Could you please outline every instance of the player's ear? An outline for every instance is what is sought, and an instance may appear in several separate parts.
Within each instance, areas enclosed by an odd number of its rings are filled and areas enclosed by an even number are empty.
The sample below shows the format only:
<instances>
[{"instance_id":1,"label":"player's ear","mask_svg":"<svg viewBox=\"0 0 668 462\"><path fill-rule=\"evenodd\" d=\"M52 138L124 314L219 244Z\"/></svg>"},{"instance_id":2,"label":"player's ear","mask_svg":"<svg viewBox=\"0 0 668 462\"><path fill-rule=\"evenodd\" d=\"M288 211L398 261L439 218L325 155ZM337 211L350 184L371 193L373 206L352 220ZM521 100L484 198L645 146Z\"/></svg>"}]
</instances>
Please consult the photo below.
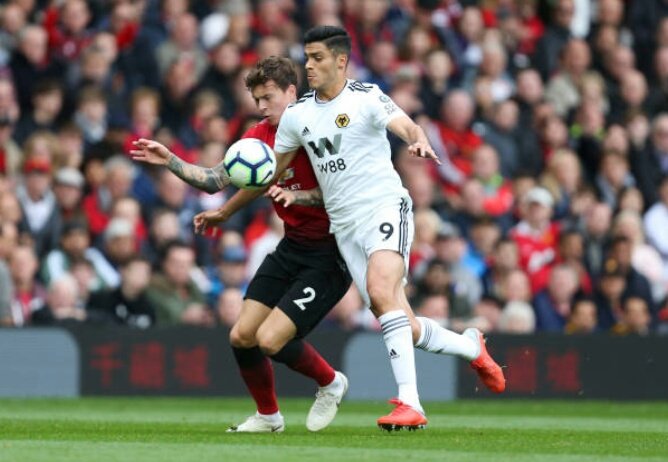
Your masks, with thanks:
<instances>
[{"instance_id":1,"label":"player's ear","mask_svg":"<svg viewBox=\"0 0 668 462\"><path fill-rule=\"evenodd\" d=\"M346 69L348 64L349 58L348 54L342 53L338 53L340 54L336 55L337 67L340 69Z\"/></svg>"},{"instance_id":2,"label":"player's ear","mask_svg":"<svg viewBox=\"0 0 668 462\"><path fill-rule=\"evenodd\" d=\"M290 84L286 90L286 94L287 93L289 97L294 98L296 99L297 93L297 89L295 85L291 84Z\"/></svg>"}]
</instances>

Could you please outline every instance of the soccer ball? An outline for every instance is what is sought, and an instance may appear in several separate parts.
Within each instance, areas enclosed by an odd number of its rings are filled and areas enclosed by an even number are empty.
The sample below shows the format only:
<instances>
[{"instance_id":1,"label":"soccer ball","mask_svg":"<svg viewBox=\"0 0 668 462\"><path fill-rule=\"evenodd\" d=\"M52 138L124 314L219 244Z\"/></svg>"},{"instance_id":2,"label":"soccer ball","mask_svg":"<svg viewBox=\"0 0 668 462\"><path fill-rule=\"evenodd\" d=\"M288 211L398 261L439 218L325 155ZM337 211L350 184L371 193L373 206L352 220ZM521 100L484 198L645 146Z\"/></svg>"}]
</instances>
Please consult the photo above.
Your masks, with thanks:
<instances>
[{"instance_id":1,"label":"soccer ball","mask_svg":"<svg viewBox=\"0 0 668 462\"><path fill-rule=\"evenodd\" d=\"M224 156L223 164L230 178L231 183L238 188L247 189L255 189L267 186L273 178L276 168L276 160L273 150L265 143L259 139L253 138L243 138L231 145Z\"/></svg>"}]
</instances>

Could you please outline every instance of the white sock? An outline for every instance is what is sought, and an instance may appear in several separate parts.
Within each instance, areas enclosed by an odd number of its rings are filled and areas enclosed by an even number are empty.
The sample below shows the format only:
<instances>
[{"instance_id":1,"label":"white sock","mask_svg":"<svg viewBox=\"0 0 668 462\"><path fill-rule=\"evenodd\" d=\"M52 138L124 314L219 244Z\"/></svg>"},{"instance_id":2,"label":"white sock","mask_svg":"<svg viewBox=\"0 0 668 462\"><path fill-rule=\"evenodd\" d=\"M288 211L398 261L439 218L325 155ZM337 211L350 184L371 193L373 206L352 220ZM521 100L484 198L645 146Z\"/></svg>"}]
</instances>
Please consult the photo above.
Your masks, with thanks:
<instances>
[{"instance_id":1,"label":"white sock","mask_svg":"<svg viewBox=\"0 0 668 462\"><path fill-rule=\"evenodd\" d=\"M382 329L385 344L390 357L390 361L394 377L398 387L398 397L401 401L419 411L423 412L417 389L415 363L411 328L409 320L403 310L396 310L384 314L378 318Z\"/></svg>"},{"instance_id":2,"label":"white sock","mask_svg":"<svg viewBox=\"0 0 668 462\"><path fill-rule=\"evenodd\" d=\"M279 410L278 412L271 414L261 414L258 412L256 412L258 416L262 417L261 418L270 422L278 423L282 422L283 418L283 417Z\"/></svg>"},{"instance_id":3,"label":"white sock","mask_svg":"<svg viewBox=\"0 0 668 462\"><path fill-rule=\"evenodd\" d=\"M414 347L433 353L455 355L459 356L470 361L476 358L479 354L479 344L468 336L456 333L441 327L438 323L431 319L424 317L416 317L421 325L421 332L420 337Z\"/></svg>"}]
</instances>

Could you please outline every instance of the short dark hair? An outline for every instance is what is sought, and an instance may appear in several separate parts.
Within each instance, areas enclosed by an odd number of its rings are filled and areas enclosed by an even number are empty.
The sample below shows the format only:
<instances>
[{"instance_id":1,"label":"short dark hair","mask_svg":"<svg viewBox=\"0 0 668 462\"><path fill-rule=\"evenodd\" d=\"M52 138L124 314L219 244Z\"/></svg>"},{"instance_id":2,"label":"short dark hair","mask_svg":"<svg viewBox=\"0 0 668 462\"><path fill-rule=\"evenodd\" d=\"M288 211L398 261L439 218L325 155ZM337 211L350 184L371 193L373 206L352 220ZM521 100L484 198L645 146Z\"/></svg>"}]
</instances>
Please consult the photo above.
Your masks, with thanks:
<instances>
[{"instance_id":1,"label":"short dark hair","mask_svg":"<svg viewBox=\"0 0 668 462\"><path fill-rule=\"evenodd\" d=\"M278 56L270 56L258 62L246 77L245 82L246 87L250 90L260 85L266 84L272 79L280 89L284 91L291 85L297 86L298 80L295 68L291 60L287 58Z\"/></svg>"},{"instance_id":2,"label":"short dark hair","mask_svg":"<svg viewBox=\"0 0 668 462\"><path fill-rule=\"evenodd\" d=\"M324 25L314 27L307 31L304 37L304 45L316 42L321 42L325 44L335 55L344 54L349 57L351 53L351 38L345 29L337 26L331 26Z\"/></svg>"}]
</instances>

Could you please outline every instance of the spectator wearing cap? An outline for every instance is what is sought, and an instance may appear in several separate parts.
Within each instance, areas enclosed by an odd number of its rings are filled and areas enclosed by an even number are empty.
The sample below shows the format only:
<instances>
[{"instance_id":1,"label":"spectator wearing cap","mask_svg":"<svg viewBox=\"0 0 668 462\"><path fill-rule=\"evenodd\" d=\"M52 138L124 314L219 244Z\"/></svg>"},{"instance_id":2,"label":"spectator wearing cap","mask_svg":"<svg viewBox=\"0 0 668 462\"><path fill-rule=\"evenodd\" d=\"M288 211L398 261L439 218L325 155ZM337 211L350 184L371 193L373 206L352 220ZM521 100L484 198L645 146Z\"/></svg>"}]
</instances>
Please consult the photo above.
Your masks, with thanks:
<instances>
[{"instance_id":1,"label":"spectator wearing cap","mask_svg":"<svg viewBox=\"0 0 668 462\"><path fill-rule=\"evenodd\" d=\"M52 168L50 160L46 157L33 156L27 159L23 166L24 182L17 187L16 193L22 212L22 220L19 226L21 230L28 232L33 240L39 257L43 258L49 251L57 246L61 224L61 219L55 196L51 188L52 184L51 172Z\"/></svg>"},{"instance_id":2,"label":"spectator wearing cap","mask_svg":"<svg viewBox=\"0 0 668 462\"><path fill-rule=\"evenodd\" d=\"M544 273L549 272L549 265L555 260L560 232L560 224L551 221L554 203L553 196L543 187L534 187L528 191L522 199L526 206L521 209L522 218L520 222L510 230L509 235L518 245L520 260L520 267L527 272L531 281L532 291L535 295L544 288L547 278Z\"/></svg>"},{"instance_id":3,"label":"spectator wearing cap","mask_svg":"<svg viewBox=\"0 0 668 462\"><path fill-rule=\"evenodd\" d=\"M214 322L213 312L207 307L205 296L195 283L192 275L196 271L194 250L189 246L181 241L172 241L164 248L159 271L153 275L147 291L147 297L154 306L156 315L156 323L160 326L184 324L203 326L212 326Z\"/></svg>"},{"instance_id":4,"label":"spectator wearing cap","mask_svg":"<svg viewBox=\"0 0 668 462\"><path fill-rule=\"evenodd\" d=\"M105 319L112 323L139 328L146 328L152 326L155 321L155 313L156 309L151 300L147 295L147 291L151 278L151 266L147 259L135 256L124 262L120 269L121 281L119 287L112 289L105 289L91 293L85 309L89 312L96 312L98 318Z\"/></svg>"},{"instance_id":5,"label":"spectator wearing cap","mask_svg":"<svg viewBox=\"0 0 668 462\"><path fill-rule=\"evenodd\" d=\"M54 183L53 190L60 214L63 220L80 219L84 218L84 213L81 205L83 194L83 189L85 181L83 176L80 171L72 167L63 167L57 171L54 177Z\"/></svg>"},{"instance_id":6,"label":"spectator wearing cap","mask_svg":"<svg viewBox=\"0 0 668 462\"><path fill-rule=\"evenodd\" d=\"M60 240L60 246L49 252L42 264L41 276L44 283L49 284L69 271L73 264L79 260L87 260L93 266L95 277L91 284L90 290L96 290L106 287L117 287L120 282L120 278L117 272L100 251L90 245L90 236L87 222L80 220L72 220L64 223Z\"/></svg>"},{"instance_id":7,"label":"spectator wearing cap","mask_svg":"<svg viewBox=\"0 0 668 462\"><path fill-rule=\"evenodd\" d=\"M216 266L215 271L211 278L212 284L210 295L214 300L224 291L230 288L237 288L241 290L245 293L249 280L247 274L247 266L248 256L243 244L231 244L223 247L220 253L218 263Z\"/></svg>"}]
</instances>

